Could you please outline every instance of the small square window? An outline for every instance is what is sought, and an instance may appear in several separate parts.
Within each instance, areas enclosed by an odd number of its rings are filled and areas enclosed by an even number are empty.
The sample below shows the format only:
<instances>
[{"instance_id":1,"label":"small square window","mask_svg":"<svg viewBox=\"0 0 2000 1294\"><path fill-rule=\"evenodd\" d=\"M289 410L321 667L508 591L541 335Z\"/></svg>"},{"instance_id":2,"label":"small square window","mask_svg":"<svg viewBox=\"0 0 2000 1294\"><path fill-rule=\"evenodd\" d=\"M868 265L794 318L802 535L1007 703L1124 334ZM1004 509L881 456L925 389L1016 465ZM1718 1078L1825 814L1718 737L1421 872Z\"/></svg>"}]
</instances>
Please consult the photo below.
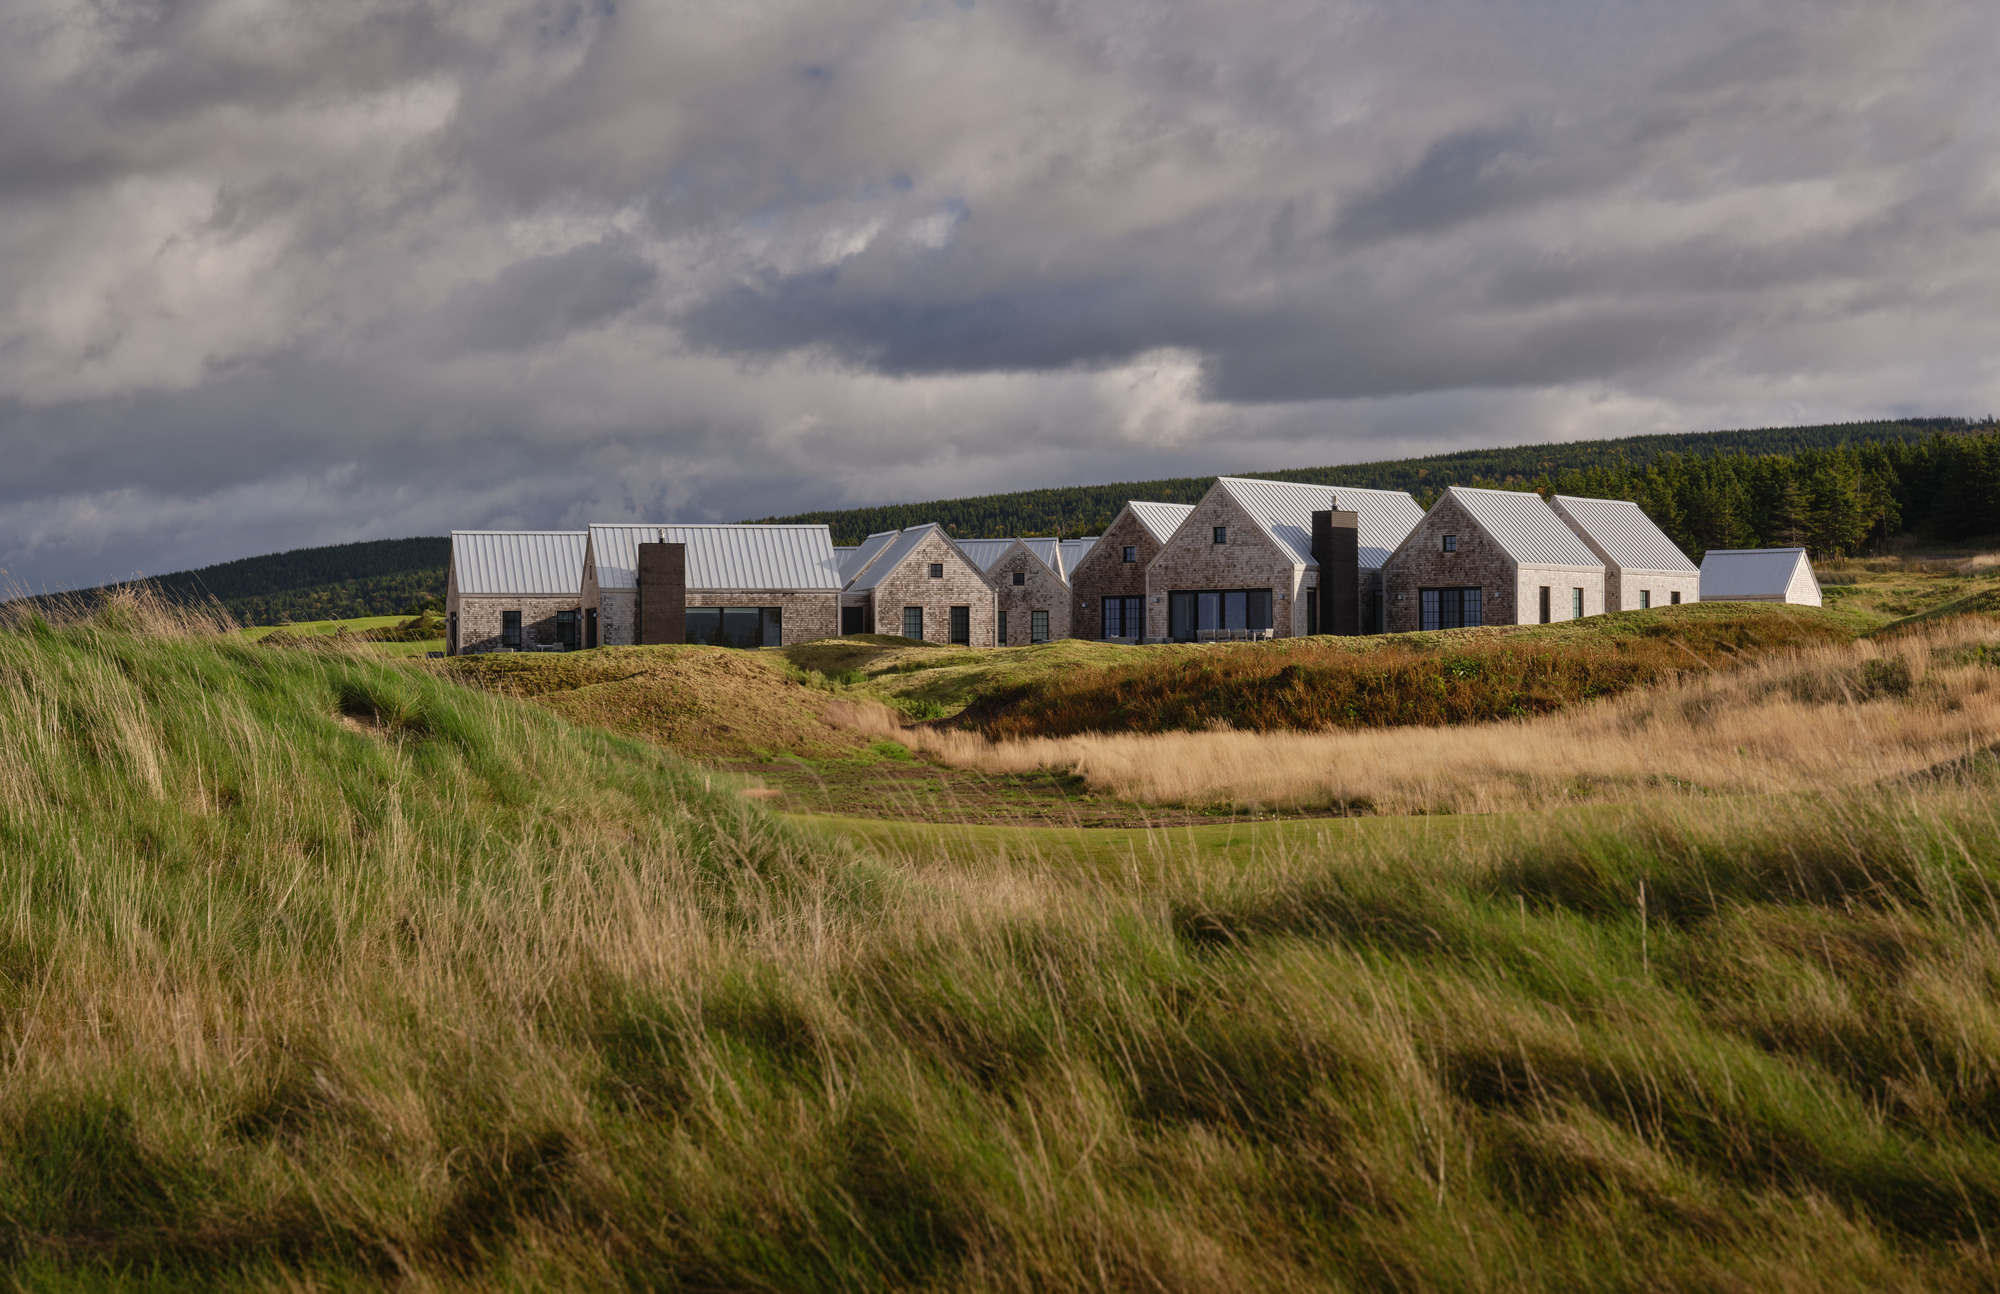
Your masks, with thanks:
<instances>
[{"instance_id":1,"label":"small square window","mask_svg":"<svg viewBox=\"0 0 2000 1294\"><path fill-rule=\"evenodd\" d=\"M1680 605L1682 601L1682 596L1680 591L1672 591L1670 594L1670 605Z\"/></svg>"},{"instance_id":2,"label":"small square window","mask_svg":"<svg viewBox=\"0 0 2000 1294\"><path fill-rule=\"evenodd\" d=\"M1453 552L1457 551L1457 535L1448 535L1443 536L1442 543L1442 551L1447 552Z\"/></svg>"},{"instance_id":3,"label":"small square window","mask_svg":"<svg viewBox=\"0 0 2000 1294\"><path fill-rule=\"evenodd\" d=\"M929 577L935 579L939 579L943 578L944 568L942 563L929 563Z\"/></svg>"},{"instance_id":4,"label":"small square window","mask_svg":"<svg viewBox=\"0 0 2000 1294\"><path fill-rule=\"evenodd\" d=\"M1217 526L1213 528L1213 543L1219 545L1226 544L1227 540L1227 526Z\"/></svg>"},{"instance_id":5,"label":"small square window","mask_svg":"<svg viewBox=\"0 0 2000 1294\"><path fill-rule=\"evenodd\" d=\"M1136 563L1137 559L1137 550L1136 546L1125 546L1123 550L1123 561L1127 563Z\"/></svg>"},{"instance_id":6,"label":"small square window","mask_svg":"<svg viewBox=\"0 0 2000 1294\"><path fill-rule=\"evenodd\" d=\"M1012 584L1017 587L1024 586L1025 582L1025 573L1020 571L1012 572Z\"/></svg>"}]
</instances>

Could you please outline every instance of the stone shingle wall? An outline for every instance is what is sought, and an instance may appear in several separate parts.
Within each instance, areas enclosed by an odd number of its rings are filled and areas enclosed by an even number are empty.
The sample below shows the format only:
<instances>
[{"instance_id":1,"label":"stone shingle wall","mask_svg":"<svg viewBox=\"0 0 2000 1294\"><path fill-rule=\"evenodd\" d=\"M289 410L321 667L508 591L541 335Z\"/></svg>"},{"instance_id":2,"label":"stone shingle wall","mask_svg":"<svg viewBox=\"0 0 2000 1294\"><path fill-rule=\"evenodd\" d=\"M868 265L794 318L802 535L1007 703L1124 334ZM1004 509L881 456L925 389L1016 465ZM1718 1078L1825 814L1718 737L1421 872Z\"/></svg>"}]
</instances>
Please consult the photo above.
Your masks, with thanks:
<instances>
[{"instance_id":1,"label":"stone shingle wall","mask_svg":"<svg viewBox=\"0 0 2000 1294\"><path fill-rule=\"evenodd\" d=\"M1146 569L1163 545L1130 510L1123 511L1071 574L1071 636L1093 640L1102 639L1102 604L1106 597L1147 596ZM1137 548L1137 561L1129 563L1123 560L1123 549L1128 546Z\"/></svg>"},{"instance_id":2,"label":"stone shingle wall","mask_svg":"<svg viewBox=\"0 0 2000 1294\"><path fill-rule=\"evenodd\" d=\"M943 644L950 642L949 608L956 605L970 607L970 646L995 646L997 601L985 574L960 554L958 548L935 531L918 544L872 591L870 632L893 635L902 634L904 607L919 606L924 609L924 640ZM933 579L927 574L930 563L943 564L943 578Z\"/></svg>"},{"instance_id":3,"label":"stone shingle wall","mask_svg":"<svg viewBox=\"0 0 2000 1294\"><path fill-rule=\"evenodd\" d=\"M1387 626L1390 632L1414 632L1420 627L1419 589L1429 587L1479 587L1482 591L1483 622L1487 624L1508 624L1520 622L1518 567L1510 555L1486 535L1455 501L1446 496L1435 503L1407 540L1390 557L1383 571ZM1457 535L1457 552L1442 552L1444 535ZM1537 618L1537 609L1530 607L1530 619Z\"/></svg>"},{"instance_id":4,"label":"stone shingle wall","mask_svg":"<svg viewBox=\"0 0 2000 1294\"><path fill-rule=\"evenodd\" d=\"M839 623L838 604L840 595L835 592L777 592L689 590L684 598L687 607L779 607L781 611L784 646L838 636Z\"/></svg>"},{"instance_id":5,"label":"stone shingle wall","mask_svg":"<svg viewBox=\"0 0 2000 1294\"><path fill-rule=\"evenodd\" d=\"M1031 613L1038 610L1049 612L1049 638L1053 639L1071 637L1072 603L1069 587L1034 555L1023 547L1017 546L1009 550L988 569L987 576L995 591L997 610L1007 612L1007 641L1002 646L1030 646L1032 626ZM1023 583L1017 587L1012 581L1016 572L1022 575Z\"/></svg>"},{"instance_id":6,"label":"stone shingle wall","mask_svg":"<svg viewBox=\"0 0 2000 1294\"><path fill-rule=\"evenodd\" d=\"M1221 487L1214 487L1147 567L1147 637L1164 638L1169 631L1167 594L1177 591L1271 588L1272 612L1276 636L1299 636L1305 629L1302 591L1306 584L1306 569L1291 552L1270 540ZM1213 528L1227 526L1227 543L1213 544Z\"/></svg>"},{"instance_id":7,"label":"stone shingle wall","mask_svg":"<svg viewBox=\"0 0 2000 1294\"><path fill-rule=\"evenodd\" d=\"M500 596L461 597L457 597L458 632L458 653L465 654L491 651L501 647L502 612L521 611L523 646L556 643L556 613L563 610L581 611L579 598L531 598ZM578 633L580 642L582 616L578 615ZM448 614L453 609L448 601Z\"/></svg>"}]
</instances>

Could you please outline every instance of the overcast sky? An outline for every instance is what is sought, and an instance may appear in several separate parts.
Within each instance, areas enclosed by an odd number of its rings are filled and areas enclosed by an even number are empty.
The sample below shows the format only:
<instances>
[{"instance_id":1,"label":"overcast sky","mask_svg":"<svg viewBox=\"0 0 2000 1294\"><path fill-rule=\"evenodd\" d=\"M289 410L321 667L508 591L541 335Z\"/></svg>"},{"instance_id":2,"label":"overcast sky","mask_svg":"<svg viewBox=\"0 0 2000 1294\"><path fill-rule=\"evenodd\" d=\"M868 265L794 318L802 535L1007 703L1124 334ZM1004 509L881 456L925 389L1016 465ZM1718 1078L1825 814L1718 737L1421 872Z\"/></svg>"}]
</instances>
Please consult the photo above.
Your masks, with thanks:
<instances>
[{"instance_id":1,"label":"overcast sky","mask_svg":"<svg viewBox=\"0 0 2000 1294\"><path fill-rule=\"evenodd\" d=\"M1036 486L1332 463L1493 444L2000 408L2000 5L1576 0L1176 0L614 3L9 0L0 10L0 567L31 588L72 587L297 546L479 527L576 527L593 520L710 520Z\"/></svg>"}]
</instances>

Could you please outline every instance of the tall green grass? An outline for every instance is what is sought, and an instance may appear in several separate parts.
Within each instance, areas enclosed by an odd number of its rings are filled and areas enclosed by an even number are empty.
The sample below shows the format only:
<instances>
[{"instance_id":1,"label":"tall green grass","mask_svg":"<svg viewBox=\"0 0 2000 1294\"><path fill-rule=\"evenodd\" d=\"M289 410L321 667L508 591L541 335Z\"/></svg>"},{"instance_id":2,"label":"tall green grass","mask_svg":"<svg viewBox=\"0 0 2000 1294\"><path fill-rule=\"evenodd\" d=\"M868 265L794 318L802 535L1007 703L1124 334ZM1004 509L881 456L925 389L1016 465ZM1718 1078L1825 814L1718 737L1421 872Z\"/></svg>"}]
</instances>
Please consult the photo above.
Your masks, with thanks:
<instances>
[{"instance_id":1,"label":"tall green grass","mask_svg":"<svg viewBox=\"0 0 2000 1294\"><path fill-rule=\"evenodd\" d=\"M1999 811L1954 790L1806 804L1716 804L1498 829L1439 821L1226 863L1162 847L1118 870L1003 847L879 856L786 827L689 765L407 667L337 651L270 651L210 636L92 623L0 633L0 1064L0 1258L19 1287L1009 1290L1989 1288L2000 1275L1987 1236L2000 1212Z\"/></svg>"}]
</instances>

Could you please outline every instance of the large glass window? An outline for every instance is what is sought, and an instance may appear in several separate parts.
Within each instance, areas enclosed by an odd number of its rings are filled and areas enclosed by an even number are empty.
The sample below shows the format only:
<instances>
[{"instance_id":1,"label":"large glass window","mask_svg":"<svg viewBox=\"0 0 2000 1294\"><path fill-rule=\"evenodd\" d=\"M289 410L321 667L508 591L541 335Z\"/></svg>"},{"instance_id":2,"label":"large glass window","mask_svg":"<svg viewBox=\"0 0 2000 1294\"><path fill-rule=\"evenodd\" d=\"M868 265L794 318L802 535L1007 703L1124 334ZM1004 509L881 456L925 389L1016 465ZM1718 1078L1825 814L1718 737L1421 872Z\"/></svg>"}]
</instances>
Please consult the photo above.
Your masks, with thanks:
<instances>
[{"instance_id":1,"label":"large glass window","mask_svg":"<svg viewBox=\"0 0 2000 1294\"><path fill-rule=\"evenodd\" d=\"M950 640L953 644L970 645L970 606L955 606L950 608Z\"/></svg>"},{"instance_id":2,"label":"large glass window","mask_svg":"<svg viewBox=\"0 0 2000 1294\"><path fill-rule=\"evenodd\" d=\"M918 640L923 640L923 607L904 607L903 612L903 637Z\"/></svg>"},{"instance_id":3,"label":"large glass window","mask_svg":"<svg viewBox=\"0 0 2000 1294\"><path fill-rule=\"evenodd\" d=\"M1200 632L1245 630L1254 631L1270 629L1272 625L1272 592L1268 589L1246 590L1188 591L1169 593L1169 636L1182 641L1193 640Z\"/></svg>"},{"instance_id":4,"label":"large glass window","mask_svg":"<svg viewBox=\"0 0 2000 1294\"><path fill-rule=\"evenodd\" d=\"M577 622L578 613L574 610L557 611L556 620L556 640L559 645L572 649L578 647Z\"/></svg>"},{"instance_id":5,"label":"large glass window","mask_svg":"<svg viewBox=\"0 0 2000 1294\"><path fill-rule=\"evenodd\" d=\"M1042 643L1049 640L1049 613L1044 610L1035 610L1031 613L1031 643Z\"/></svg>"},{"instance_id":6,"label":"large glass window","mask_svg":"<svg viewBox=\"0 0 2000 1294\"><path fill-rule=\"evenodd\" d=\"M1482 623L1482 590L1477 588L1420 589L1420 629L1427 630L1479 627Z\"/></svg>"},{"instance_id":7,"label":"large glass window","mask_svg":"<svg viewBox=\"0 0 2000 1294\"><path fill-rule=\"evenodd\" d=\"M1143 601L1142 597L1106 597L1102 604L1102 636L1107 639L1116 638L1136 638L1144 636Z\"/></svg>"},{"instance_id":8,"label":"large glass window","mask_svg":"<svg viewBox=\"0 0 2000 1294\"><path fill-rule=\"evenodd\" d=\"M751 648L782 645L782 609L778 607L744 607L702 608L690 607L685 610L686 639L688 643L740 648Z\"/></svg>"},{"instance_id":9,"label":"large glass window","mask_svg":"<svg viewBox=\"0 0 2000 1294\"><path fill-rule=\"evenodd\" d=\"M502 612L501 643L503 647L518 649L522 644L522 613L518 610Z\"/></svg>"}]
</instances>

